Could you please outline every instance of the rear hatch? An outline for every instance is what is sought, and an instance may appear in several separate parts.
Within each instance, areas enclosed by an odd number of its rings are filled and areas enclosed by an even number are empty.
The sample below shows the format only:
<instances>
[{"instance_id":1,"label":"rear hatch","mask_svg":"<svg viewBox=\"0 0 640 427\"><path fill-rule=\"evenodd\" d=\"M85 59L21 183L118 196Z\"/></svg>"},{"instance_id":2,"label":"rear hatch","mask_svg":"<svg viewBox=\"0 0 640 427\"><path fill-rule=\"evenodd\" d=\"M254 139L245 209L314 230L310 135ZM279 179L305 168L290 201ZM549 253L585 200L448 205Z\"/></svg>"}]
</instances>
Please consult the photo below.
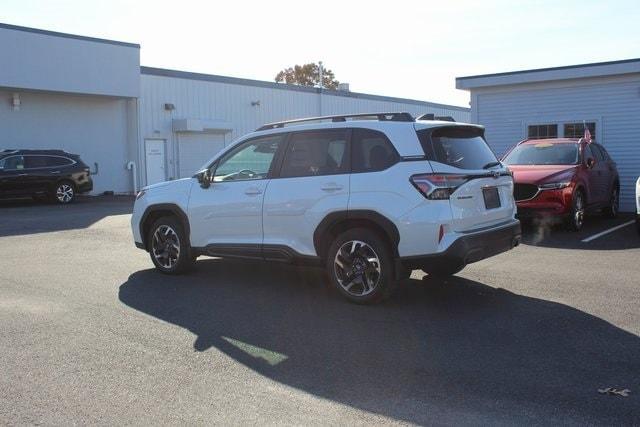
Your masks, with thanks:
<instances>
[{"instance_id":1,"label":"rear hatch","mask_svg":"<svg viewBox=\"0 0 640 427\"><path fill-rule=\"evenodd\" d=\"M433 174L425 175L431 186L444 188L440 194L433 194L438 198L448 198L452 215L452 229L457 232L465 232L496 225L513 219L515 212L515 203L513 199L513 180L508 169L498 161L484 139L484 127L470 125L447 125L416 130L427 158L432 166Z\"/></svg>"}]
</instances>

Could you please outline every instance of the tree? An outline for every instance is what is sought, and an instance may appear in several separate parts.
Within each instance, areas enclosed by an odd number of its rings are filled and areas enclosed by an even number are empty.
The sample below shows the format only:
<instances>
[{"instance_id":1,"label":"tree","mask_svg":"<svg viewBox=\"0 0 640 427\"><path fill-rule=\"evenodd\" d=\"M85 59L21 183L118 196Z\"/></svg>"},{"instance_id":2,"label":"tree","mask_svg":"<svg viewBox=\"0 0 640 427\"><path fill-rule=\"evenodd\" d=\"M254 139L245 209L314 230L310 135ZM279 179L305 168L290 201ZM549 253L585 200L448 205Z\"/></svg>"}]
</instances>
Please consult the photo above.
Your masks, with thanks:
<instances>
[{"instance_id":1,"label":"tree","mask_svg":"<svg viewBox=\"0 0 640 427\"><path fill-rule=\"evenodd\" d=\"M312 63L301 65L296 65L293 67L287 68L279 72L275 77L275 81L290 84L306 86L318 86L320 81L319 76L319 64ZM338 88L339 81L335 79L334 73L329 69L323 67L323 87L334 90Z\"/></svg>"}]
</instances>

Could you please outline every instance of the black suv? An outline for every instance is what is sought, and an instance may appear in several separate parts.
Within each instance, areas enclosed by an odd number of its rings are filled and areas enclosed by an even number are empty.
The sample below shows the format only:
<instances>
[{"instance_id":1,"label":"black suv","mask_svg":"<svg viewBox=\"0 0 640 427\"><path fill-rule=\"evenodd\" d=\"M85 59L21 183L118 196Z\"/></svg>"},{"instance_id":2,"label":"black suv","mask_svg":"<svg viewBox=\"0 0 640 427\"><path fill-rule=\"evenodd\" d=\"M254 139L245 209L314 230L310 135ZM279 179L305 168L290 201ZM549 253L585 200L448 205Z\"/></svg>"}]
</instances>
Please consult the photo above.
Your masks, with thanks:
<instances>
[{"instance_id":1,"label":"black suv","mask_svg":"<svg viewBox=\"0 0 640 427\"><path fill-rule=\"evenodd\" d=\"M2 150L0 154L0 197L7 198L26 196L31 196L35 198L45 197L55 202L63 204L70 203L74 198L76 194L91 191L93 186L89 167L81 161L78 155L68 153L61 150Z\"/></svg>"}]
</instances>

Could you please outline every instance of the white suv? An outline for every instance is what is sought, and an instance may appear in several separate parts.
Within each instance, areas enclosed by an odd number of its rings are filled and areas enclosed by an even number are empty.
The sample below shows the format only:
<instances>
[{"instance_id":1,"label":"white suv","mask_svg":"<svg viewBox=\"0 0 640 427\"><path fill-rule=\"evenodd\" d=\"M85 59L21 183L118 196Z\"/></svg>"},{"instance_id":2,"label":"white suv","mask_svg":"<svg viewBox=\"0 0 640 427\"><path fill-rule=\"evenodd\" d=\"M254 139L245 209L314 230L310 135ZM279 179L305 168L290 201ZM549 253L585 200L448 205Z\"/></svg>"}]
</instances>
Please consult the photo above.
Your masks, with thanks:
<instances>
[{"instance_id":1,"label":"white suv","mask_svg":"<svg viewBox=\"0 0 640 427\"><path fill-rule=\"evenodd\" d=\"M377 302L391 294L399 281L409 276L412 269L421 269L433 276L453 275L468 264L513 248L520 241L520 222L516 220L512 175L497 159L484 140L484 128L477 125L429 120L415 120L409 113L374 113L297 120L266 125L238 140L212 158L194 177L147 186L138 194L132 217L132 228L136 246L148 251L157 270L172 274L185 272L200 255L254 259L326 266L332 284L349 300L360 303Z\"/></svg>"}]
</instances>

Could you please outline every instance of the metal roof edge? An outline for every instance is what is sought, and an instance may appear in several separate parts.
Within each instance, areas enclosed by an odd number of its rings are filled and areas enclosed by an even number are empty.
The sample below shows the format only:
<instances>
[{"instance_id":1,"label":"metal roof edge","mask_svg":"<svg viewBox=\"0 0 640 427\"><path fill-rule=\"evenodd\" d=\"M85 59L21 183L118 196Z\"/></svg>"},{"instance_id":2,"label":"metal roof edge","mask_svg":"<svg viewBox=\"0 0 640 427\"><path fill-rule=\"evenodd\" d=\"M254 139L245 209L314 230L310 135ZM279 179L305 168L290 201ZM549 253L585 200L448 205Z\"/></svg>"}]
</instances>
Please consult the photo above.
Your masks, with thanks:
<instances>
[{"instance_id":1,"label":"metal roof edge","mask_svg":"<svg viewBox=\"0 0 640 427\"><path fill-rule=\"evenodd\" d=\"M180 78L184 79L205 81L270 88L320 94L331 96L341 96L346 97L412 104L436 108L443 108L460 111L469 112L470 108L445 104L402 98L345 91L332 90L306 86L295 85L258 80L225 76L184 71L144 66L140 66L140 70L141 74Z\"/></svg>"},{"instance_id":2,"label":"metal roof edge","mask_svg":"<svg viewBox=\"0 0 640 427\"><path fill-rule=\"evenodd\" d=\"M640 66L640 58L633 58L631 59L581 64L533 69L521 70L505 72L456 77L456 87L459 88L461 87L460 83L466 83L466 81L476 79L484 79L514 76L526 74L540 73L567 70L576 70L595 67L616 65L620 65L638 63ZM634 70L629 70L629 74L635 72ZM512 82L506 82L502 84L512 84ZM496 84L501 85L501 82ZM612 73L607 73L608 75Z\"/></svg>"},{"instance_id":3,"label":"metal roof edge","mask_svg":"<svg viewBox=\"0 0 640 427\"><path fill-rule=\"evenodd\" d=\"M91 37L78 35L59 32L46 30L3 23L0 23L0 29L5 29L26 32L57 37L66 38L99 43L130 47L140 49L140 44L118 41Z\"/></svg>"}]
</instances>

